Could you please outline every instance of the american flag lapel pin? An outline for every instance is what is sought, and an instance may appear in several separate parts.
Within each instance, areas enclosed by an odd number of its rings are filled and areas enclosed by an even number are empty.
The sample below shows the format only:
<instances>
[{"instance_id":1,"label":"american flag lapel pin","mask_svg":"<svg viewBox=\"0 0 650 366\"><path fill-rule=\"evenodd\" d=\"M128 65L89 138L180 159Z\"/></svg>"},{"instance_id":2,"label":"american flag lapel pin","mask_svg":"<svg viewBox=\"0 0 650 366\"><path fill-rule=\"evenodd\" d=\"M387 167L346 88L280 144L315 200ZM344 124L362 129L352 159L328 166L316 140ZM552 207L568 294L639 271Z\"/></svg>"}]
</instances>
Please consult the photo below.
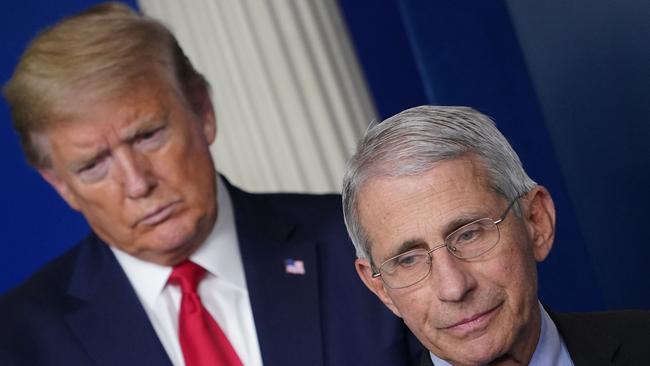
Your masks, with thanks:
<instances>
[{"instance_id":1,"label":"american flag lapel pin","mask_svg":"<svg viewBox=\"0 0 650 366\"><path fill-rule=\"evenodd\" d=\"M287 274L300 275L305 275L306 273L304 262L302 260L292 259L285 259L285 273Z\"/></svg>"}]
</instances>

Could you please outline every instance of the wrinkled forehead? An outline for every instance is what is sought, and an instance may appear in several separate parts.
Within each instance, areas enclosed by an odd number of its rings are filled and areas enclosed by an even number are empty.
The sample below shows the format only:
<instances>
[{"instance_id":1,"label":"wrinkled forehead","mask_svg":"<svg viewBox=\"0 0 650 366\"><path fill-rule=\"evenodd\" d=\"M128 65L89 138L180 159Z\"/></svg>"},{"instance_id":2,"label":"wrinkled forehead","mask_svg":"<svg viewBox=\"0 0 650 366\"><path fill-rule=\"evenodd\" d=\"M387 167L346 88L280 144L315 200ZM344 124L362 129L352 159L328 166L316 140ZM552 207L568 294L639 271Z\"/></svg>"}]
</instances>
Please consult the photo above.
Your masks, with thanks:
<instances>
[{"instance_id":1,"label":"wrinkled forehead","mask_svg":"<svg viewBox=\"0 0 650 366\"><path fill-rule=\"evenodd\" d=\"M370 244L372 258L378 259L377 254L392 250L393 246L401 245L404 241L425 239L430 241L444 238L455 222L489 216L494 207L499 205L503 199L490 186L485 169L479 160L471 155L437 162L429 171L422 174L400 177L380 176L367 179L360 190L357 202L357 210L360 224Z\"/></svg>"},{"instance_id":2,"label":"wrinkled forehead","mask_svg":"<svg viewBox=\"0 0 650 366\"><path fill-rule=\"evenodd\" d=\"M124 112L131 109L134 114L145 105L150 107L167 105L176 98L184 103L184 99L174 79L161 74L152 72L110 87L105 87L100 83L91 83L76 87L72 86L60 94L54 107L51 120L48 124L47 129L54 129L58 126L86 121L94 121L101 120L96 114L100 112L106 114L106 119L110 120L110 115Z\"/></svg>"},{"instance_id":3,"label":"wrinkled forehead","mask_svg":"<svg viewBox=\"0 0 650 366\"><path fill-rule=\"evenodd\" d=\"M95 89L90 85L63 93L58 97L58 102L47 123L40 129L30 133L33 144L46 163L50 163L48 155L50 151L51 139L55 137L60 140L66 136L73 140L83 139L84 134L101 135L105 129L120 129L140 121L154 120L168 113L172 105L179 105L183 108L187 106L184 99L176 86L167 79L153 76L147 76L139 79L111 93Z\"/></svg>"},{"instance_id":4,"label":"wrinkled forehead","mask_svg":"<svg viewBox=\"0 0 650 366\"><path fill-rule=\"evenodd\" d=\"M140 93L159 93L163 91L172 91L178 94L179 86L174 74L162 65L153 65L135 73L136 70L124 70L117 75L113 72L101 73L94 75L81 75L75 78L65 78L54 81L48 88L49 97L44 99L49 105L49 110L52 117L50 122L55 124L65 120L65 115L80 108L109 100L126 99Z\"/></svg>"}]
</instances>

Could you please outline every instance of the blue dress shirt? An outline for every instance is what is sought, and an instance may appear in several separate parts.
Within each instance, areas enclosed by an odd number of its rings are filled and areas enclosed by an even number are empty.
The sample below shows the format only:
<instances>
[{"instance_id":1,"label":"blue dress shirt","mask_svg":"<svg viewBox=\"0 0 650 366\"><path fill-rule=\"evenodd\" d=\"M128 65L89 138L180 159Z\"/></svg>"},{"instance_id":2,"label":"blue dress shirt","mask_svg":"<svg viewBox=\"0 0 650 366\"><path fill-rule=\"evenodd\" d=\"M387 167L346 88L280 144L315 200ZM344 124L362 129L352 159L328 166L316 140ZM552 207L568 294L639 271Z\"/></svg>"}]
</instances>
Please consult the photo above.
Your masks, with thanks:
<instances>
[{"instance_id":1,"label":"blue dress shirt","mask_svg":"<svg viewBox=\"0 0 650 366\"><path fill-rule=\"evenodd\" d=\"M534 353L528 366L546 366L550 365L559 366L574 366L565 344L552 320L548 314L540 303L541 315L541 325L540 336ZM439 358L430 352L431 359L435 366L452 366L451 364Z\"/></svg>"}]
</instances>

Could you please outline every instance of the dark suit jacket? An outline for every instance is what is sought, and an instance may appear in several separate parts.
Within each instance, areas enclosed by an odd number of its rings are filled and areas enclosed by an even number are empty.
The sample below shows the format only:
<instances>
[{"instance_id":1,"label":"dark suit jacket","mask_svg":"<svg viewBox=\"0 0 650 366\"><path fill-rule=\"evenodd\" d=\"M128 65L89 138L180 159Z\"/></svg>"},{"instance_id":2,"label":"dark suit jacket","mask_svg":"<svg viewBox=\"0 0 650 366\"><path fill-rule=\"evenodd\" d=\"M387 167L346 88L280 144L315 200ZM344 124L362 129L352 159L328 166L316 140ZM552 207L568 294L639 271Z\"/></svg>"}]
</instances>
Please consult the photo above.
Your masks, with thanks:
<instances>
[{"instance_id":1,"label":"dark suit jacket","mask_svg":"<svg viewBox=\"0 0 650 366\"><path fill-rule=\"evenodd\" d=\"M227 185L232 199L240 246L249 293L264 365L306 365L401 365L416 364L419 347L401 321L396 318L365 288L353 269L354 254L342 221L340 197L333 195L249 194ZM170 365L169 360L124 272L107 246L96 235L92 234L71 250L45 267L29 280L0 299L0 365ZM301 259L306 267L306 275L286 274L285 259Z\"/></svg>"},{"instance_id":2,"label":"dark suit jacket","mask_svg":"<svg viewBox=\"0 0 650 366\"><path fill-rule=\"evenodd\" d=\"M575 366L635 366L650 365L650 311L620 311L596 313L553 313L548 311L565 343ZM420 366L433 366L428 351L423 351Z\"/></svg>"}]
</instances>

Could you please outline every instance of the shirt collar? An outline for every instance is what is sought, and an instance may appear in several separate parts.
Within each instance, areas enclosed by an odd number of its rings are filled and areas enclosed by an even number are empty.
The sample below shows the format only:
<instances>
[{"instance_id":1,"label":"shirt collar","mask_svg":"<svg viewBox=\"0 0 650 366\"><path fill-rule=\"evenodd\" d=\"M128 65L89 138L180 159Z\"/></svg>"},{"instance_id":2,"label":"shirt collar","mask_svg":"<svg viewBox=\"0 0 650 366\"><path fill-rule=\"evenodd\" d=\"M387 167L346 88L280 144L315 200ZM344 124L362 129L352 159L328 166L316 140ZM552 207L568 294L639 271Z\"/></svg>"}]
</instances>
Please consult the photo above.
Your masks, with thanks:
<instances>
[{"instance_id":1,"label":"shirt collar","mask_svg":"<svg viewBox=\"0 0 650 366\"><path fill-rule=\"evenodd\" d=\"M165 286L168 278L173 268L167 266L163 266L155 263L142 260L136 257L132 256L121 250L112 246L109 246L121 266L126 274L138 297L144 304L151 308L156 300L157 296L161 293Z\"/></svg>"},{"instance_id":2,"label":"shirt collar","mask_svg":"<svg viewBox=\"0 0 650 366\"><path fill-rule=\"evenodd\" d=\"M238 243L238 239L234 217L234 212L231 199L223 180L219 177L217 188L218 218L215 226L203 245L194 253L190 256L190 260L200 265L210 273L231 284L241 289L246 289L246 284L244 270Z\"/></svg>"},{"instance_id":3,"label":"shirt collar","mask_svg":"<svg viewBox=\"0 0 650 366\"><path fill-rule=\"evenodd\" d=\"M556 326L542 305L540 303L541 315L541 324L540 337L536 349L528 366L537 366L552 365L563 366L574 365Z\"/></svg>"},{"instance_id":4,"label":"shirt collar","mask_svg":"<svg viewBox=\"0 0 650 366\"><path fill-rule=\"evenodd\" d=\"M531 366L558 365L558 366L573 365L565 345L561 338L559 333L555 325L543 306L539 304L541 319L540 336L533 355L529 364ZM452 365L430 352L430 354L433 364L437 366L450 366Z\"/></svg>"},{"instance_id":5,"label":"shirt collar","mask_svg":"<svg viewBox=\"0 0 650 366\"><path fill-rule=\"evenodd\" d=\"M221 177L218 177L217 186L217 221L205 242L190 256L190 260L205 268L207 272L241 289L246 290L246 284L243 266L239 249L233 208L230 196ZM141 301L151 308L163 290L172 271L172 267L145 261L130 255L120 249L110 246L118 261L122 267Z\"/></svg>"}]
</instances>

